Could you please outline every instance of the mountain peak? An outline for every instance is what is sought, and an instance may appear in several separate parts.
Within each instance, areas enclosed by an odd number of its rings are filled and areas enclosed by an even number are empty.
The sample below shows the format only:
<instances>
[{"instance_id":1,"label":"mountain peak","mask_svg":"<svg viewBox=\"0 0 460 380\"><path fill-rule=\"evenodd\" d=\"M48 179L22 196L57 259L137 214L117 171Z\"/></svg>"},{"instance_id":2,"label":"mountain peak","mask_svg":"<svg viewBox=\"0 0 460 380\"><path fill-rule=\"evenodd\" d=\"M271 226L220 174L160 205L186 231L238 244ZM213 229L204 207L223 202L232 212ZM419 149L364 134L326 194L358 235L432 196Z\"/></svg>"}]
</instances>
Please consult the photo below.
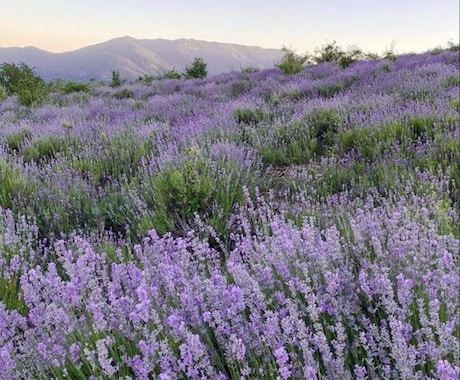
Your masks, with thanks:
<instances>
[{"instance_id":1,"label":"mountain peak","mask_svg":"<svg viewBox=\"0 0 460 380\"><path fill-rule=\"evenodd\" d=\"M69 52L57 53L52 53L32 47L20 48L0 48L0 62L9 62L13 63L24 62L35 69L37 73L47 79L61 78L68 79L86 80L93 78L104 80L110 79L112 70L118 70L123 78L130 79L135 79L142 75L155 75L170 69L175 68L182 70L191 63L195 57L202 57L207 64L209 76L250 66L262 69L272 67L282 54L280 49L264 49L260 47L206 41L184 38L174 40L160 39L137 39L127 35Z\"/></svg>"}]
</instances>

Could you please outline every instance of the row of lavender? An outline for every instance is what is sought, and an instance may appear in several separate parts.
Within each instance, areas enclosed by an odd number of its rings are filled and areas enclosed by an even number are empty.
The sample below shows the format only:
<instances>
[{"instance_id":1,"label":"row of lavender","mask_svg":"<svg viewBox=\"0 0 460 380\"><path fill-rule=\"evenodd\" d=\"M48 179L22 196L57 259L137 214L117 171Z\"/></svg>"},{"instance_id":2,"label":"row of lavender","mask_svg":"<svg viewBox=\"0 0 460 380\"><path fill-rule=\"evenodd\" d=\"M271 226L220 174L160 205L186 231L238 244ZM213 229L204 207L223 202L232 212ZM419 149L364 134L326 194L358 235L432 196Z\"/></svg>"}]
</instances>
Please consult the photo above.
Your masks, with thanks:
<instances>
[{"instance_id":1,"label":"row of lavender","mask_svg":"<svg viewBox=\"0 0 460 380\"><path fill-rule=\"evenodd\" d=\"M253 73L232 73L197 81L167 80L118 88L94 87L92 93L52 94L47 103L35 108L20 107L13 97L0 103L0 269L0 372L5 379L35 378L162 378L281 378L336 379L357 378L456 378L460 375L459 340L458 202L459 164L459 52L447 52L358 62L343 70L329 63L308 67L298 75L286 75L277 69Z\"/></svg>"}]
</instances>

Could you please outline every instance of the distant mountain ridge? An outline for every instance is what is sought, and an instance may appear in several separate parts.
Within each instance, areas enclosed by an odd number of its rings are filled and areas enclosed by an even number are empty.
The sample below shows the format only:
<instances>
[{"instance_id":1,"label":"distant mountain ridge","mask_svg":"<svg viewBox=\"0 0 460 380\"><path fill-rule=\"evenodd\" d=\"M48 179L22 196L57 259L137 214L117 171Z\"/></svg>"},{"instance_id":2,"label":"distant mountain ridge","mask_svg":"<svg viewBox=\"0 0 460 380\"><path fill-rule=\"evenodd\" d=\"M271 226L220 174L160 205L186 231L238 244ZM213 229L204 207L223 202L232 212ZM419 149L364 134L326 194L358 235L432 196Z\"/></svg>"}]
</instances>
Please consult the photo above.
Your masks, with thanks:
<instances>
[{"instance_id":1,"label":"distant mountain ridge","mask_svg":"<svg viewBox=\"0 0 460 380\"><path fill-rule=\"evenodd\" d=\"M113 70L118 70L122 78L135 79L143 75L155 75L174 68L182 71L197 57L201 57L207 65L209 75L213 75L234 70L240 70L244 67L271 68L282 55L281 49L268 49L255 46L251 46L187 39L168 40L164 39L137 39L126 36L93 45L87 46L77 50L59 53L53 53L33 47L18 47L0 48L0 62L16 63L23 62L34 68L37 73L46 79L60 78L78 80L88 80L92 78L100 80L109 80Z\"/></svg>"}]
</instances>

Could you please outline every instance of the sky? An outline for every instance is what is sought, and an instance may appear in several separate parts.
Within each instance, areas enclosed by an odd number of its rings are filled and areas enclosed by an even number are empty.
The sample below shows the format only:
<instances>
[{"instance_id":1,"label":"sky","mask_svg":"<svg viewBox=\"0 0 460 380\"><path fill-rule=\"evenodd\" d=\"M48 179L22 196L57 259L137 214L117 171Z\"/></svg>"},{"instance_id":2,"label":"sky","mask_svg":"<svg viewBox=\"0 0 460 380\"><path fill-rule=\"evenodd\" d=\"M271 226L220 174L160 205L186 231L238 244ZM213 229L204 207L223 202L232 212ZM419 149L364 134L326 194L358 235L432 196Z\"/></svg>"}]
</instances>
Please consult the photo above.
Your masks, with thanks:
<instances>
[{"instance_id":1,"label":"sky","mask_svg":"<svg viewBox=\"0 0 460 380\"><path fill-rule=\"evenodd\" d=\"M393 46L395 53L420 52L440 46L447 46L448 40L457 43L459 39L459 0L232 0L0 0L0 47L31 46L54 52L68 51L124 36L145 39L163 38L168 39L189 38L274 48L289 47L300 53L309 52L334 41L343 48L355 45L368 52L381 53Z\"/></svg>"}]
</instances>

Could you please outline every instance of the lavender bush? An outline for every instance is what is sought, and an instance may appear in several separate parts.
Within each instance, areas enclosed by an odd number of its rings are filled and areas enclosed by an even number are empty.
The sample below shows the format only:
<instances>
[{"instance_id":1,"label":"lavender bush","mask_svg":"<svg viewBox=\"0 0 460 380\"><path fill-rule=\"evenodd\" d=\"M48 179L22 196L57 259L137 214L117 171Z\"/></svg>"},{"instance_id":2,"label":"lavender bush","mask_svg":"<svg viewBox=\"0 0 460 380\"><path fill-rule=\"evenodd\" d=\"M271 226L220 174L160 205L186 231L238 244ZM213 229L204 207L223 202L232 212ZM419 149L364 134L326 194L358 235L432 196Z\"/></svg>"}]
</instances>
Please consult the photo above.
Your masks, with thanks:
<instances>
[{"instance_id":1,"label":"lavender bush","mask_svg":"<svg viewBox=\"0 0 460 380\"><path fill-rule=\"evenodd\" d=\"M458 49L341 64L327 61L286 75L280 68L261 71L245 70L203 79L145 80L113 86L55 85L45 103L27 108L11 96L0 102L0 379L455 379L460 376L459 182L460 178Z\"/></svg>"}]
</instances>

